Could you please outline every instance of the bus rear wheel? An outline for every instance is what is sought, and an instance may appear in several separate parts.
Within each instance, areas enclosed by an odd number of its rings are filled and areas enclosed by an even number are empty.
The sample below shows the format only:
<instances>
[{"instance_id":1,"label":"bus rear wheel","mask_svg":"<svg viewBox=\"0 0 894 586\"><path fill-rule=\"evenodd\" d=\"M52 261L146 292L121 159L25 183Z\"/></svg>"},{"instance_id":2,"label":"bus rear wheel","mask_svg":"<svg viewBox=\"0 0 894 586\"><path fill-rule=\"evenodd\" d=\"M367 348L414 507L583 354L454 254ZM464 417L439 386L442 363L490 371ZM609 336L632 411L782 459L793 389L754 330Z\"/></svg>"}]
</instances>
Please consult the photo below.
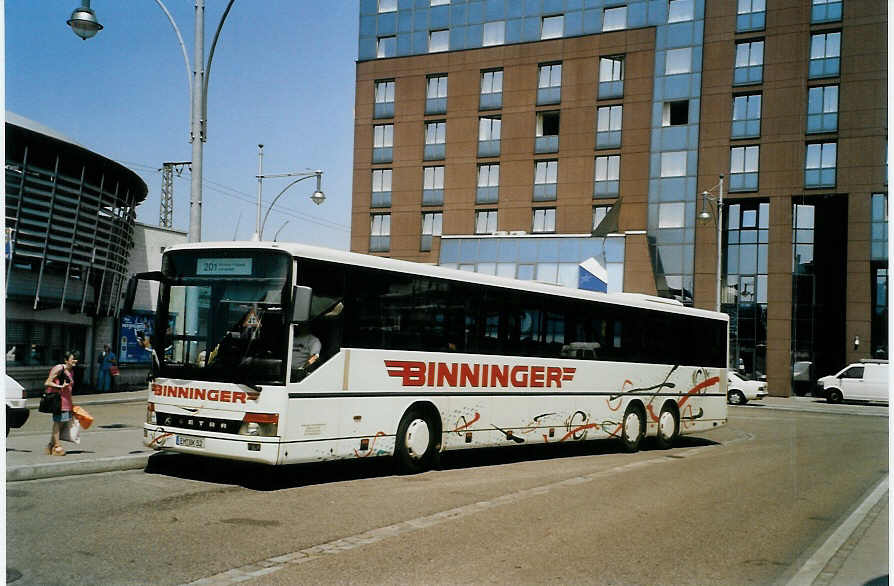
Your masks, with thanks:
<instances>
[{"instance_id":1,"label":"bus rear wheel","mask_svg":"<svg viewBox=\"0 0 894 586\"><path fill-rule=\"evenodd\" d=\"M396 463L401 471L408 473L417 473L425 471L431 468L435 462L436 442L437 430L429 415L416 408L410 408L401 419L397 432L395 452Z\"/></svg>"},{"instance_id":2,"label":"bus rear wheel","mask_svg":"<svg viewBox=\"0 0 894 586\"><path fill-rule=\"evenodd\" d=\"M679 435L679 419L675 409L669 405L665 405L660 412L658 423L658 430L656 440L659 449L667 449L672 448Z\"/></svg>"},{"instance_id":3,"label":"bus rear wheel","mask_svg":"<svg viewBox=\"0 0 894 586\"><path fill-rule=\"evenodd\" d=\"M633 404L630 404L624 413L622 435L621 440L625 451L630 452L636 452L643 437L645 432L645 422L642 410Z\"/></svg>"}]
</instances>

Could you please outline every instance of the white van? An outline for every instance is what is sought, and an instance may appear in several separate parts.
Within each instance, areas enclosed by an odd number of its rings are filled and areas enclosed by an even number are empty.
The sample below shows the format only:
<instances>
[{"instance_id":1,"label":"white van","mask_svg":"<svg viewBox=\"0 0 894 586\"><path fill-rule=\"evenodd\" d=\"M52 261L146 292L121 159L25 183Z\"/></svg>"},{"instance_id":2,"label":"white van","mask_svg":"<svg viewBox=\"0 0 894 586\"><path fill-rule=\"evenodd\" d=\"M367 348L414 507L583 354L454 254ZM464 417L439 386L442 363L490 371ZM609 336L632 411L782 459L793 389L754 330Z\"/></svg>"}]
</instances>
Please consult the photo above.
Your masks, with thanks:
<instances>
[{"instance_id":1,"label":"white van","mask_svg":"<svg viewBox=\"0 0 894 586\"><path fill-rule=\"evenodd\" d=\"M817 389L821 396L825 396L829 403L838 403L844 400L877 401L889 402L889 385L888 360L867 360L849 365L836 374L819 378L817 382Z\"/></svg>"}]
</instances>

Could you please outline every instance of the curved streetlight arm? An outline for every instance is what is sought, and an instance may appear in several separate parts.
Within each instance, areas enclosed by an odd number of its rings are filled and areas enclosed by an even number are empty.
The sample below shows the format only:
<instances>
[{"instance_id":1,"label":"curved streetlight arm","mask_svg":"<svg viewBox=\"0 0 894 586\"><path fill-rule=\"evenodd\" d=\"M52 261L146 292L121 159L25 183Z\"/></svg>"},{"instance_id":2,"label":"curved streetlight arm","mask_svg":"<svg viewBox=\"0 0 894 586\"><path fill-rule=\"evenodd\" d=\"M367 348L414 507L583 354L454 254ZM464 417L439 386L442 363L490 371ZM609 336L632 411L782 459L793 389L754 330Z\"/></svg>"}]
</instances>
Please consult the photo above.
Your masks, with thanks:
<instances>
[{"instance_id":1,"label":"curved streetlight arm","mask_svg":"<svg viewBox=\"0 0 894 586\"><path fill-rule=\"evenodd\" d=\"M158 5L166 15L178 39L183 56L186 68L188 86L190 99L190 103L192 103L192 84L191 80L192 76L192 71L186 47L179 29L173 17L165 5L161 0L155 0Z\"/></svg>"},{"instance_id":2,"label":"curved streetlight arm","mask_svg":"<svg viewBox=\"0 0 894 586\"><path fill-rule=\"evenodd\" d=\"M278 199L290 188L299 182L312 177L316 177L317 181L317 186L316 190L320 191L321 172L313 172L300 177L292 181L284 188L278 194L273 200L269 206L265 214L260 228L259 239L263 241L263 230L270 212Z\"/></svg>"},{"instance_id":3,"label":"curved streetlight arm","mask_svg":"<svg viewBox=\"0 0 894 586\"><path fill-rule=\"evenodd\" d=\"M224 23L235 0L229 0L227 5L218 24L211 46L207 62L203 84L203 96L201 118L201 140L204 142L207 138L207 104L208 86L212 61L217 42Z\"/></svg>"}]
</instances>

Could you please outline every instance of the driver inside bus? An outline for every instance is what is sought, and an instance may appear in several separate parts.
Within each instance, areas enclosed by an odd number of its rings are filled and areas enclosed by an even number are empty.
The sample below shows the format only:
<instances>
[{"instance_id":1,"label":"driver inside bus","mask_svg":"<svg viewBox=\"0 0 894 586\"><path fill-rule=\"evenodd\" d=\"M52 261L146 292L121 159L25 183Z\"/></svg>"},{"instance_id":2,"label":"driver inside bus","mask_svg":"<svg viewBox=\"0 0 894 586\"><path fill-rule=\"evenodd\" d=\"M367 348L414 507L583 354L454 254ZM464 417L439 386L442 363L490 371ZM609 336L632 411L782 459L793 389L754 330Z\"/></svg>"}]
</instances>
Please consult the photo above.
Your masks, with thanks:
<instances>
[{"instance_id":1,"label":"driver inside bus","mask_svg":"<svg viewBox=\"0 0 894 586\"><path fill-rule=\"evenodd\" d=\"M306 323L301 323L296 329L293 340L292 361L292 382L296 382L304 377L318 360L321 349L321 341L311 331L310 326Z\"/></svg>"}]
</instances>

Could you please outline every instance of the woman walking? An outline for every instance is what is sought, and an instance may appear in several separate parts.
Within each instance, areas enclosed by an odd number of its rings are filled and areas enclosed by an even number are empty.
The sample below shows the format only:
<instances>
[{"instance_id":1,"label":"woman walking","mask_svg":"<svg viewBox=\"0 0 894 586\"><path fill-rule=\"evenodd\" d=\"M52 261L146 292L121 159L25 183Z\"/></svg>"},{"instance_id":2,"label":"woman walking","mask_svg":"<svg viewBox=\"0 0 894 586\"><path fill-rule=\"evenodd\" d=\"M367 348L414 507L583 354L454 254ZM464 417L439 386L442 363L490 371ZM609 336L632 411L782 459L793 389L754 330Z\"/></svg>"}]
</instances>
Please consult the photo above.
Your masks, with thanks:
<instances>
[{"instance_id":1,"label":"woman walking","mask_svg":"<svg viewBox=\"0 0 894 586\"><path fill-rule=\"evenodd\" d=\"M60 433L63 425L71 420L73 407L72 398L72 388L74 380L73 370L78 361L79 353L75 351L66 351L64 363L54 366L51 370L45 384L47 393L56 392L61 394L61 411L57 414L53 413L53 423L51 440L47 447L48 454L56 456L64 456L65 452L60 443Z\"/></svg>"}]
</instances>

